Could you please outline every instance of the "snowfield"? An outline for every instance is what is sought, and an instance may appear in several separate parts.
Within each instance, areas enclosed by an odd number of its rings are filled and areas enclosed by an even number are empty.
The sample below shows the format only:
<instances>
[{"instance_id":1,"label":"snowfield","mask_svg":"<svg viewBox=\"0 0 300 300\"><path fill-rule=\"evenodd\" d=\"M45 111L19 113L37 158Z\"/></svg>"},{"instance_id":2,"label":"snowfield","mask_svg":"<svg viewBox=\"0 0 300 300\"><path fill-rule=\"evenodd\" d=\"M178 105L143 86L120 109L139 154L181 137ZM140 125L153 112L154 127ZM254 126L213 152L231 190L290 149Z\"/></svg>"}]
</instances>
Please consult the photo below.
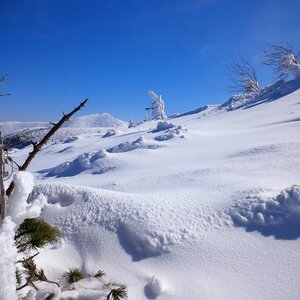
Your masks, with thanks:
<instances>
[{"instance_id":1,"label":"snowfield","mask_svg":"<svg viewBox=\"0 0 300 300\"><path fill-rule=\"evenodd\" d=\"M238 103L234 98L235 110L232 103L221 106L208 106L190 113L182 114L164 122L154 121L145 122L135 127L118 126L118 130L103 128L87 128L63 139L57 139L43 149L32 163L29 171L35 176L35 186L29 197L30 201L47 198L47 202L42 209L41 217L62 229L62 238L59 244L43 250L36 260L39 267L43 267L49 279L62 282L62 274L69 268L78 266L88 275L102 268L110 279L128 285L129 299L181 299L237 299L300 299L300 129L300 84L295 80L280 87L264 98L258 97L250 103L243 99ZM96 283L86 279L78 283L73 299L104 299L103 295ZM28 146L23 149L12 151L17 162L22 162L32 147ZM81 117L79 125L86 124L86 118Z\"/></svg>"}]
</instances>

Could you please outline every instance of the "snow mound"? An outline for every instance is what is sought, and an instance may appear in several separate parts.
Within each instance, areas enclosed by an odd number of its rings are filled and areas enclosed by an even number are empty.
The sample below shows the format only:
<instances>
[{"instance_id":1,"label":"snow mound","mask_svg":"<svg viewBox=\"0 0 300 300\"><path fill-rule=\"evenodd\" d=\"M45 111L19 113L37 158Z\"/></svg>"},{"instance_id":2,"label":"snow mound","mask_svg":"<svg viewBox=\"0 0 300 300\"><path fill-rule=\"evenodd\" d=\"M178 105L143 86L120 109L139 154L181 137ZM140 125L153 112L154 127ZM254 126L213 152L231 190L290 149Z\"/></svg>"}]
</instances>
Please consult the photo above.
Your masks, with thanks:
<instances>
[{"instance_id":1,"label":"snow mound","mask_svg":"<svg viewBox=\"0 0 300 300\"><path fill-rule=\"evenodd\" d=\"M163 293L163 289L162 282L157 278L153 276L149 282L148 282L144 288L144 292L146 297L149 299L155 299L160 295Z\"/></svg>"},{"instance_id":2,"label":"snow mound","mask_svg":"<svg viewBox=\"0 0 300 300\"><path fill-rule=\"evenodd\" d=\"M169 129L164 133L160 135L155 137L154 139L158 141L163 141L171 139L177 136L178 137L183 138L184 136L182 132L185 130L183 126L179 125L180 126L173 127Z\"/></svg>"},{"instance_id":3,"label":"snow mound","mask_svg":"<svg viewBox=\"0 0 300 300\"><path fill-rule=\"evenodd\" d=\"M243 226L250 230L257 230L264 234L269 235L274 234L274 237L286 239L300 237L300 186L295 185L283 190L280 194L273 198L265 198L264 196L254 195L248 197L248 201L236 204L234 208L230 212L232 219L236 225Z\"/></svg>"},{"instance_id":4,"label":"snow mound","mask_svg":"<svg viewBox=\"0 0 300 300\"><path fill-rule=\"evenodd\" d=\"M68 177L77 175L83 172L94 174L101 174L109 171L115 169L118 165L116 159L109 156L105 149L95 152L91 152L85 153L79 156L75 159L61 164L49 170L44 170L40 173L47 173L46 177Z\"/></svg>"},{"instance_id":5,"label":"snow mound","mask_svg":"<svg viewBox=\"0 0 300 300\"><path fill-rule=\"evenodd\" d=\"M164 235L156 234L148 230L143 224L139 224L127 222L120 225L118 232L119 240L126 252L132 256L134 261L138 261L145 258L151 257L158 256L169 251L167 247L171 244Z\"/></svg>"},{"instance_id":6,"label":"snow mound","mask_svg":"<svg viewBox=\"0 0 300 300\"><path fill-rule=\"evenodd\" d=\"M105 138L113 136L117 134L119 132L115 129L108 129L107 131L103 136L103 138Z\"/></svg>"},{"instance_id":7,"label":"snow mound","mask_svg":"<svg viewBox=\"0 0 300 300\"><path fill-rule=\"evenodd\" d=\"M153 132L157 132L167 130L167 129L175 127L176 126L172 123L170 123L166 121L159 121L157 124L155 131L154 129Z\"/></svg>"},{"instance_id":8,"label":"snow mound","mask_svg":"<svg viewBox=\"0 0 300 300\"><path fill-rule=\"evenodd\" d=\"M104 127L111 127L115 128L122 127L126 127L128 126L126 122L122 121L111 116L110 114L106 113L100 113L98 114L92 114L79 117L72 120L68 122L63 126L66 127L76 127L80 128L85 127L99 127L97 128Z\"/></svg>"},{"instance_id":9,"label":"snow mound","mask_svg":"<svg viewBox=\"0 0 300 300\"><path fill-rule=\"evenodd\" d=\"M114 153L126 152L131 151L137 149L155 149L159 147L158 145L152 144L147 143L145 139L143 137L139 137L138 139L131 142L125 142L118 145L109 149L107 149L107 152Z\"/></svg>"}]
</instances>

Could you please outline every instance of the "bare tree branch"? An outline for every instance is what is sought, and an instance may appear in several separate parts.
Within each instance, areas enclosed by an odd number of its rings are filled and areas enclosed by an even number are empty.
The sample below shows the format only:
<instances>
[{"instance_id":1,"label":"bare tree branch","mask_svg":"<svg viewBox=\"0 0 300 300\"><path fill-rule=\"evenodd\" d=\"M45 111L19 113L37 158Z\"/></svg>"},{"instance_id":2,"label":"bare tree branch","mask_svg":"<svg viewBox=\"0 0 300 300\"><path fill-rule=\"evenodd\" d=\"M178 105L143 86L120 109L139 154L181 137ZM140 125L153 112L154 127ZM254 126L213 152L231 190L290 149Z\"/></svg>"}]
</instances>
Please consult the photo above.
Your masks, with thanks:
<instances>
[{"instance_id":1,"label":"bare tree branch","mask_svg":"<svg viewBox=\"0 0 300 300\"><path fill-rule=\"evenodd\" d=\"M256 71L254 67L247 61L243 58L242 59L241 57L240 62L233 62L230 66L230 80L231 84L229 87L230 91L234 92L235 93L246 93L257 92L259 89L258 81Z\"/></svg>"},{"instance_id":2,"label":"bare tree branch","mask_svg":"<svg viewBox=\"0 0 300 300\"><path fill-rule=\"evenodd\" d=\"M36 155L55 133L55 132L61 128L63 124L67 121L77 112L84 107L88 99L86 99L82 102L81 102L79 106L78 106L68 114L64 114L60 121L55 124L50 130L42 139L39 143L35 144L34 142L33 144L33 148L32 152L30 152L27 158L23 164L19 167L19 171L25 171L28 167L31 162ZM14 189L14 185L13 180L6 191L7 198L8 196L9 198Z\"/></svg>"},{"instance_id":3,"label":"bare tree branch","mask_svg":"<svg viewBox=\"0 0 300 300\"><path fill-rule=\"evenodd\" d=\"M299 64L300 60L299 53L296 52L293 46L292 46L288 44L286 46L276 45L269 45L269 50L264 51L264 53L262 59L263 64L272 67L273 71L279 81L280 80L284 79L289 75L286 71L284 67L285 61L288 56L292 54L295 59L295 63Z\"/></svg>"}]
</instances>

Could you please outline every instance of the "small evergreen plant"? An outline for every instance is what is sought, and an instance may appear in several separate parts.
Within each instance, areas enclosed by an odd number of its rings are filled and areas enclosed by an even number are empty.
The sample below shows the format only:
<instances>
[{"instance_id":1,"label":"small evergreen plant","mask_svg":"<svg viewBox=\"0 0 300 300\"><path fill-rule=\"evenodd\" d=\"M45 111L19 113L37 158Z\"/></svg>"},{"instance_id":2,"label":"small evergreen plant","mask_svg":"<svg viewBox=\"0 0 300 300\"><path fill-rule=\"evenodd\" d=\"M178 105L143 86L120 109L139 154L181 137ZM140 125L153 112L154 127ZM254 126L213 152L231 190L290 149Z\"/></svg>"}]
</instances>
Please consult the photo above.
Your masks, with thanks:
<instances>
[{"instance_id":1,"label":"small evergreen plant","mask_svg":"<svg viewBox=\"0 0 300 300\"><path fill-rule=\"evenodd\" d=\"M38 218L33 218L31 219L25 219L23 223L19 227L16 233L15 238L16 245L19 252L24 252L28 250L36 250L40 248L44 248L46 245L55 243L59 240L60 232L58 228L52 226L43 220Z\"/></svg>"},{"instance_id":2,"label":"small evergreen plant","mask_svg":"<svg viewBox=\"0 0 300 300\"><path fill-rule=\"evenodd\" d=\"M63 276L64 276L69 284L71 284L80 280L84 278L84 274L83 273L80 269L81 268L76 267L74 268L70 268L68 272L65 272Z\"/></svg>"}]
</instances>

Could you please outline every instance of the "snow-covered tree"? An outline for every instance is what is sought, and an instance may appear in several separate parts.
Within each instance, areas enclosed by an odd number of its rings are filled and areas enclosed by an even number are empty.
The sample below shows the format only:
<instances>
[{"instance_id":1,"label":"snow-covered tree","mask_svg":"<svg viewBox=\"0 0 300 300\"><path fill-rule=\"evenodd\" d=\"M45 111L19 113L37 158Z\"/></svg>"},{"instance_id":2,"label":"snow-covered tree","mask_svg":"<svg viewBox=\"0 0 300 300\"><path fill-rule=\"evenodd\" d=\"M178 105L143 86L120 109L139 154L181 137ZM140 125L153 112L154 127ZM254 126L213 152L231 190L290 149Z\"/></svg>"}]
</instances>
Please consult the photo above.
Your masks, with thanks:
<instances>
[{"instance_id":1,"label":"snow-covered tree","mask_svg":"<svg viewBox=\"0 0 300 300\"><path fill-rule=\"evenodd\" d=\"M149 114L145 113L144 119L144 123L145 122L149 120L148 115Z\"/></svg>"},{"instance_id":2,"label":"snow-covered tree","mask_svg":"<svg viewBox=\"0 0 300 300\"><path fill-rule=\"evenodd\" d=\"M150 90L148 93L148 95L153 101L153 102L151 106L152 107L146 108L147 110L151 109L152 111L152 119L154 120L158 120L162 119L162 120L166 118L165 111L165 105L161 95L158 96L156 93Z\"/></svg>"},{"instance_id":3,"label":"snow-covered tree","mask_svg":"<svg viewBox=\"0 0 300 300\"><path fill-rule=\"evenodd\" d=\"M277 76L279 80L284 79L288 76L292 76L294 78L300 77L300 58L299 54L295 51L293 47L289 45L285 46L275 45L271 45L269 50L264 52L263 58L262 60L264 64L272 67L273 73Z\"/></svg>"},{"instance_id":4,"label":"snow-covered tree","mask_svg":"<svg viewBox=\"0 0 300 300\"><path fill-rule=\"evenodd\" d=\"M128 128L136 127L135 126L135 124L132 119L129 119Z\"/></svg>"},{"instance_id":5,"label":"snow-covered tree","mask_svg":"<svg viewBox=\"0 0 300 300\"><path fill-rule=\"evenodd\" d=\"M230 88L230 90L236 93L255 93L259 91L260 89L257 77L256 71L252 65L248 62L242 58L241 58L240 62L235 62L231 64L230 76L230 80L231 84L229 88Z\"/></svg>"}]
</instances>

